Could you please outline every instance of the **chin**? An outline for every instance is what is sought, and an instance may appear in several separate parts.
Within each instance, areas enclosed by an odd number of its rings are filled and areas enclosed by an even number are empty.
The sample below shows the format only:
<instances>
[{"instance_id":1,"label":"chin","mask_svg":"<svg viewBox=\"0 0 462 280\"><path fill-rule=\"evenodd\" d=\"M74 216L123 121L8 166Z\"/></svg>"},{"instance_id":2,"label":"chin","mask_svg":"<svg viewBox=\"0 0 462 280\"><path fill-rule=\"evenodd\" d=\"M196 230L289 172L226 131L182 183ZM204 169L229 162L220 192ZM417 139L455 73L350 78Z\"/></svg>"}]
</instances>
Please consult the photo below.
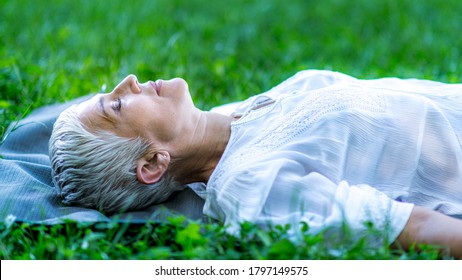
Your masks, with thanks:
<instances>
[{"instance_id":1,"label":"chin","mask_svg":"<svg viewBox=\"0 0 462 280\"><path fill-rule=\"evenodd\" d=\"M169 81L170 82L174 85L179 88L181 87L187 89L189 88L188 83L182 78L174 78Z\"/></svg>"},{"instance_id":2,"label":"chin","mask_svg":"<svg viewBox=\"0 0 462 280\"><path fill-rule=\"evenodd\" d=\"M183 79L181 78L175 78L168 81L168 82L171 87L172 91L179 94L184 95L190 96L188 83Z\"/></svg>"}]
</instances>

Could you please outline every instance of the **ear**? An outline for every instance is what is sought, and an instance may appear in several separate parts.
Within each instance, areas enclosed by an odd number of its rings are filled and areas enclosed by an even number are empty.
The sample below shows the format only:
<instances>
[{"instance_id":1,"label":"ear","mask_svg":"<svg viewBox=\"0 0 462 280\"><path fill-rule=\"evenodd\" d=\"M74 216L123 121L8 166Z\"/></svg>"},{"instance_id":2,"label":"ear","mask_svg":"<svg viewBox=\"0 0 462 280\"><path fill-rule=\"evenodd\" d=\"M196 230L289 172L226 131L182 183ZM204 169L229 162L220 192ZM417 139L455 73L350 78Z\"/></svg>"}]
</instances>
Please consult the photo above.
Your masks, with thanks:
<instances>
[{"instance_id":1,"label":"ear","mask_svg":"<svg viewBox=\"0 0 462 280\"><path fill-rule=\"evenodd\" d=\"M170 154L166 151L162 151L155 153L152 157L152 154L146 156L142 158L137 161L136 173L138 181L144 184L152 184L158 182L165 173L169 165L170 161Z\"/></svg>"}]
</instances>

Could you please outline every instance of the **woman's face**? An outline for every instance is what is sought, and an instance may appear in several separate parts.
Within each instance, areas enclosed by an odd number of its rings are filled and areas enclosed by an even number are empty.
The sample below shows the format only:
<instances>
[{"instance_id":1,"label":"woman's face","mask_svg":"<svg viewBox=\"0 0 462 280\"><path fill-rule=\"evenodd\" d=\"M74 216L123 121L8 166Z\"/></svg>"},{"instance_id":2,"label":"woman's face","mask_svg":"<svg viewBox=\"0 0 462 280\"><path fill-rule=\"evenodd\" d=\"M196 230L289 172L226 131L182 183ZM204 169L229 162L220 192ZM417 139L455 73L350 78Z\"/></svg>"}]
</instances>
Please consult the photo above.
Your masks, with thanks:
<instances>
[{"instance_id":1,"label":"woman's face","mask_svg":"<svg viewBox=\"0 0 462 280\"><path fill-rule=\"evenodd\" d=\"M195 117L198 111L193 104L187 83L182 78L176 78L168 81L160 80L154 82L150 81L140 84L135 75L128 75L110 94L98 94L91 99L78 105L81 122L91 131L102 130L109 130L122 137L142 137L154 143L169 143L194 128Z\"/></svg>"}]
</instances>

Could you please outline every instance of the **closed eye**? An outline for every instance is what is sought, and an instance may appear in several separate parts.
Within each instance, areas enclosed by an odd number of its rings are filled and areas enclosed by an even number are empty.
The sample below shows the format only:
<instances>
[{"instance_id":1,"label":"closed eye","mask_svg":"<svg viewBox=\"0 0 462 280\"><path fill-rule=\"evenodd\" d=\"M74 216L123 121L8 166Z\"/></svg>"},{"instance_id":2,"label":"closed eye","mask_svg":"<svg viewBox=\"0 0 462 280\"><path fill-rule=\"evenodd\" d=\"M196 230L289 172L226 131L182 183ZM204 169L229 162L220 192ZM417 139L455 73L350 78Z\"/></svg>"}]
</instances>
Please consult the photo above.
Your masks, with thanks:
<instances>
[{"instance_id":1,"label":"closed eye","mask_svg":"<svg viewBox=\"0 0 462 280\"><path fill-rule=\"evenodd\" d=\"M112 104L112 106L113 110L117 111L121 111L122 103L120 98L117 98Z\"/></svg>"}]
</instances>

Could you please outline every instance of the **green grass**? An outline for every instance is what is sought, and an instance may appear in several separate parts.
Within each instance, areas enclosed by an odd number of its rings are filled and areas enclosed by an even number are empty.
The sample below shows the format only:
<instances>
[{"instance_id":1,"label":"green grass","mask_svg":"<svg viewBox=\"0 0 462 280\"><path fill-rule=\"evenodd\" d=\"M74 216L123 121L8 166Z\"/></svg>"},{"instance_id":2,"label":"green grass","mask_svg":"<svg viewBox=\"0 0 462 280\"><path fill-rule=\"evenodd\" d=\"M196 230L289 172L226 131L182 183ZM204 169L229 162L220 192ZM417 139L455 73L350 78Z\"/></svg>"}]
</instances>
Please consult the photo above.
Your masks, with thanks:
<instances>
[{"instance_id":1,"label":"green grass","mask_svg":"<svg viewBox=\"0 0 462 280\"><path fill-rule=\"evenodd\" d=\"M131 72L141 80L182 76L189 82L191 92L198 108L208 109L219 104L242 99L268 89L300 70L310 68L335 70L361 78L374 78L388 76L424 78L450 82L461 82L462 42L460 13L462 9L462 0L410 0L346 1L338 0L248 1L244 0L228 1L169 0L155 1L112 1L0 0L0 134L3 139L6 127L32 110L44 105L69 100L88 93L110 89ZM71 223L55 226L34 225L15 223L10 226L0 224L0 259L75 259L228 258L232 259L277 258L361 258L445 258L431 249L418 253L391 250L386 247L372 252L361 245L343 251L341 256L331 255L323 246L322 237L308 236L303 244L293 244L287 240L283 229L268 231L259 230L249 225L250 235L239 238L226 235L221 225L201 225L174 221L162 225L148 224L144 226L109 224L88 225Z\"/></svg>"},{"instance_id":2,"label":"green grass","mask_svg":"<svg viewBox=\"0 0 462 280\"><path fill-rule=\"evenodd\" d=\"M306 234L307 226L300 231L304 234L302 239L297 242L289 241L288 227L275 227L270 230L264 230L249 223L243 223L240 236L234 236L227 234L224 227L217 223L201 224L185 220L182 216L171 218L168 223L159 224L150 222L143 224L119 224L115 222L90 224L69 222L52 226L40 225L31 225L26 223L0 224L0 259L88 259L92 260L117 259L152 259L207 259L220 260L249 259L254 260L277 259L341 259L345 260L358 259L440 259L448 257L439 253L436 248L424 247L417 250L413 249L406 251L396 249L392 250L387 246L376 249L369 248L365 239L350 243L346 242L340 244L333 250L328 247L322 235L312 235Z\"/></svg>"}]
</instances>

